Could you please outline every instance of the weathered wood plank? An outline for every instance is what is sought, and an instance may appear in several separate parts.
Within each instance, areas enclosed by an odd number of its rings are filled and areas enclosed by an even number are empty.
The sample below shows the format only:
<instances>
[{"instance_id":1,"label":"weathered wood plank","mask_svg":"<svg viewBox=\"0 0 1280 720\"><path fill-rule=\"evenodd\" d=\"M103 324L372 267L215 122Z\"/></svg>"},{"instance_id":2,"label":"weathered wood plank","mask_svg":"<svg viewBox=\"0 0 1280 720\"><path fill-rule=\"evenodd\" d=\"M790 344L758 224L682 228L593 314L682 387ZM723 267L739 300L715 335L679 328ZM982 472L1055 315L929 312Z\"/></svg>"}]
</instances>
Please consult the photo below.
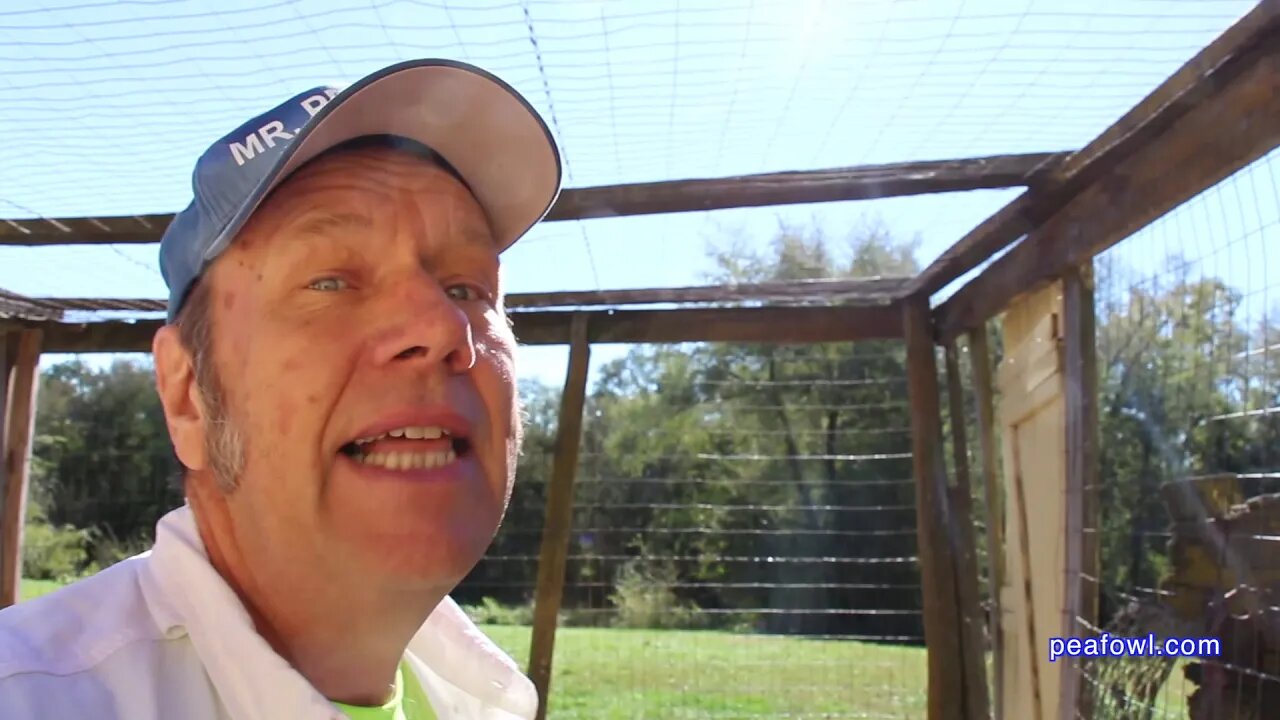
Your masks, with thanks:
<instances>
[{"instance_id":1,"label":"weathered wood plank","mask_svg":"<svg viewBox=\"0 0 1280 720\"><path fill-rule=\"evenodd\" d=\"M510 312L518 341L526 345L562 345L571 342L571 318L581 313L588 316L591 343L614 343L741 342L795 344L900 338L902 333L901 312L895 304L890 306L717 308L654 310ZM109 321L90 323L44 323L46 352L150 352L152 337L163 322L155 319L135 322ZM36 325L11 321L3 327L28 327Z\"/></svg>"},{"instance_id":2,"label":"weathered wood plank","mask_svg":"<svg viewBox=\"0 0 1280 720\"><path fill-rule=\"evenodd\" d=\"M1087 636L1098 623L1099 588L1095 579L1099 576L1098 444L1096 327L1092 262L1079 268L1074 268L1063 276L1063 318L1066 436L1065 536L1064 540L1065 564L1063 616L1063 636ZM1061 716L1088 720L1093 704L1088 696L1090 688L1083 682L1078 658L1066 658L1060 701ZM1077 617L1090 624L1078 623Z\"/></svg>"},{"instance_id":3,"label":"weathered wood plank","mask_svg":"<svg viewBox=\"0 0 1280 720\"><path fill-rule=\"evenodd\" d=\"M1199 56L1175 78L1200 77L1180 92L1162 88L1153 95L1174 97L1159 103L1158 118L1114 142L1093 161L1102 167L1092 182L1011 250L949 298L936 312L941 339L945 341L985 321L1018 295L1038 289L1121 240L1280 145L1280 49L1280 0L1265 0L1213 46L1208 58ZM1119 160L1108 160L1115 152L1124 156Z\"/></svg>"},{"instance_id":4,"label":"weathered wood plank","mask_svg":"<svg viewBox=\"0 0 1280 720\"><path fill-rule=\"evenodd\" d=\"M1001 590L1004 580L1004 498L998 475L999 460L996 451L992 369L992 362L986 325L983 324L969 334L969 344L972 380L977 412L977 430L979 442L979 459L984 489L984 498L987 511L986 534L988 565L988 591L991 608L990 629L992 646L993 698L994 720L1003 720L1003 682L1004 678L1003 617Z\"/></svg>"},{"instance_id":5,"label":"weathered wood plank","mask_svg":"<svg viewBox=\"0 0 1280 720\"><path fill-rule=\"evenodd\" d=\"M587 315L578 315L572 320L570 354L556 437L553 469L549 487L539 563L529 667L529 674L539 692L538 720L544 720L547 713L558 616L561 604L572 521L575 481L581 437L590 352Z\"/></svg>"},{"instance_id":6,"label":"weathered wood plank","mask_svg":"<svg viewBox=\"0 0 1280 720\"><path fill-rule=\"evenodd\" d=\"M29 477L31 446L34 428L38 373L42 334L41 330L26 330L18 334L15 351L5 351L10 360L4 364L12 369L4 412L5 416L2 454L4 483L0 495L0 608L14 604L18 601L21 579L23 530Z\"/></svg>"},{"instance_id":7,"label":"weathered wood plank","mask_svg":"<svg viewBox=\"0 0 1280 720\"><path fill-rule=\"evenodd\" d=\"M28 246L74 244L141 243L158 242L173 217L173 213L149 214L150 215L70 218L7 219L0 222L0 245L17 245Z\"/></svg>"},{"instance_id":8,"label":"weathered wood plank","mask_svg":"<svg viewBox=\"0 0 1280 720\"><path fill-rule=\"evenodd\" d=\"M55 320L62 318L62 311L51 307L47 303L1 289L0 290L0 317L6 316L29 320Z\"/></svg>"},{"instance_id":9,"label":"weathered wood plank","mask_svg":"<svg viewBox=\"0 0 1280 720\"><path fill-rule=\"evenodd\" d=\"M6 446L8 442L9 410L9 391L12 384L12 370L16 360L18 341L18 332L0 327L0 527L3 527L3 519L6 515L6 502L10 477L8 469ZM0 558L4 553L4 533L0 528ZM7 606L2 595L0 595L0 608ZM4 563L0 559L0 572L3 572Z\"/></svg>"},{"instance_id":10,"label":"weathered wood plank","mask_svg":"<svg viewBox=\"0 0 1280 720\"><path fill-rule=\"evenodd\" d=\"M593 306L609 306L678 303L719 303L753 301L781 301L793 304L797 301L818 301L845 306L854 305L882 305L900 299L902 288L910 281L910 277L877 277L833 280L806 280L728 285L589 291L561 291L541 293L513 293L504 297L504 306L510 310L541 308L583 308ZM166 300L143 298L106 298L61 297L55 298L23 299L30 303L34 302L60 310L109 310L151 312L163 312L166 308ZM3 291L0 291L0 312L5 312ZM20 309L32 311L31 305L20 305Z\"/></svg>"},{"instance_id":11,"label":"weathered wood plank","mask_svg":"<svg viewBox=\"0 0 1280 720\"><path fill-rule=\"evenodd\" d=\"M845 306L856 304L886 304L900 298L910 278L879 277L835 280L808 280L712 286L598 291L560 291L548 293L524 293L507 295L506 302L507 308L546 308L597 305L601 306L672 303L736 302L754 300L777 300L788 301L816 299Z\"/></svg>"},{"instance_id":12,"label":"weathered wood plank","mask_svg":"<svg viewBox=\"0 0 1280 720\"><path fill-rule=\"evenodd\" d=\"M924 629L927 646L928 687L927 712L928 720L961 720L968 717L964 700L965 674L956 670L964 667L963 643L956 578L957 558L949 540L952 516L943 461L939 392L933 332L927 298L908 299L903 307L917 513L918 554L920 561Z\"/></svg>"},{"instance_id":13,"label":"weathered wood plank","mask_svg":"<svg viewBox=\"0 0 1280 720\"><path fill-rule=\"evenodd\" d=\"M1257 7L1202 50L1124 116L1087 145L1036 182L1033 187L975 228L930 264L909 287L907 292L933 294L987 259L1047 221L1077 195L1114 174L1128 174L1119 168L1137 153L1172 142L1165 137L1188 115L1214 115L1225 87L1240 82L1237 75L1253 61L1264 46L1280 44L1275 32L1280 22L1280 2L1263 0ZM1229 136L1226 125L1243 121L1243 116L1234 118L1229 104L1221 106L1223 123L1215 133L1201 137L1207 144L1214 135ZM1173 175L1186 171L1171 161L1164 166ZM1265 118L1265 112L1250 114L1255 119ZM1202 189L1213 183L1207 180L1198 186ZM1214 124L1201 122L1201 128Z\"/></svg>"},{"instance_id":14,"label":"weathered wood plank","mask_svg":"<svg viewBox=\"0 0 1280 720\"><path fill-rule=\"evenodd\" d=\"M578 219L710 210L730 208L856 200L945 192L1023 186L1064 158L1065 153L1037 153L954 160L917 162L779 173L712 179L696 179L578 189L566 192L549 213L548 220Z\"/></svg>"},{"instance_id":15,"label":"weathered wood plank","mask_svg":"<svg viewBox=\"0 0 1280 720\"><path fill-rule=\"evenodd\" d=\"M1028 185L1065 158L1065 153L1026 154L889 164L702 179L694 179L570 189L563 191L547 215L546 221L573 220L746 207L855 200ZM131 243L157 242L172 219L171 213L145 216L8 220L0 223L0 245L35 245Z\"/></svg>"},{"instance_id":16,"label":"weathered wood plank","mask_svg":"<svg viewBox=\"0 0 1280 720\"><path fill-rule=\"evenodd\" d=\"M950 427L951 431L955 482L950 488L950 502L953 520L948 530L953 534L952 545L957 548L956 559L957 587L963 644L963 670L965 685L966 717L986 719L990 717L985 648L985 626L979 591L976 545L973 530L973 515L964 401L958 354L955 342L945 346L945 359Z\"/></svg>"}]
</instances>

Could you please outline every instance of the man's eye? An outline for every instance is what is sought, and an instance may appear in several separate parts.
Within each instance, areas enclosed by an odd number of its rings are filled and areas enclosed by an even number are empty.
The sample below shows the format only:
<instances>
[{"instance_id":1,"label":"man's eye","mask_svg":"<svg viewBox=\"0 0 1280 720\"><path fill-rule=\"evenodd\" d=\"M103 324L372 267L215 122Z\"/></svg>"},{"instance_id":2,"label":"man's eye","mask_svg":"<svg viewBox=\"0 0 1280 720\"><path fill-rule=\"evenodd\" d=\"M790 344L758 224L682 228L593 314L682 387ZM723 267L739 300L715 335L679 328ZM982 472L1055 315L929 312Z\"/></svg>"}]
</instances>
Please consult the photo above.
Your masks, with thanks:
<instances>
[{"instance_id":1,"label":"man's eye","mask_svg":"<svg viewBox=\"0 0 1280 720\"><path fill-rule=\"evenodd\" d=\"M325 277L313 281L307 286L311 289L323 291L336 291L344 289L347 287L346 281L335 277Z\"/></svg>"},{"instance_id":2,"label":"man's eye","mask_svg":"<svg viewBox=\"0 0 1280 720\"><path fill-rule=\"evenodd\" d=\"M446 288L446 294L452 299L459 302L476 301L485 299L486 293L473 285L465 284L455 284Z\"/></svg>"}]
</instances>

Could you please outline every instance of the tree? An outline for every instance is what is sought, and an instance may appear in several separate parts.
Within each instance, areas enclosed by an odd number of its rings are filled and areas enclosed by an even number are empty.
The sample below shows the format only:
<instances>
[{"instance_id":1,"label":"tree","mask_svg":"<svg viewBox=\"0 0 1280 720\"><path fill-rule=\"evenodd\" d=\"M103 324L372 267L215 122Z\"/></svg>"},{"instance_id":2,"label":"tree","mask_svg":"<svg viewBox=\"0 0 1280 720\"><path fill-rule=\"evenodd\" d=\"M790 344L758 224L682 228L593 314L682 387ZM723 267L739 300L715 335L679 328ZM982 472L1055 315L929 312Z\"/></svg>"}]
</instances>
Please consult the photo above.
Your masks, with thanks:
<instances>
[{"instance_id":1,"label":"tree","mask_svg":"<svg viewBox=\"0 0 1280 720\"><path fill-rule=\"evenodd\" d=\"M1243 472L1249 464L1250 437L1240 423L1222 422L1242 407L1249 387L1258 387L1252 371L1239 363L1249 336L1239 325L1241 294L1216 278L1192 279L1181 258L1168 258L1168 288L1156 289L1138 285L1107 294L1120 270L1109 262L1099 262L1098 342L1101 506L1104 611L1126 602L1123 596L1137 588L1154 588L1167 566L1165 539L1169 518L1161 498L1160 485L1214 472Z\"/></svg>"},{"instance_id":2,"label":"tree","mask_svg":"<svg viewBox=\"0 0 1280 720\"><path fill-rule=\"evenodd\" d=\"M590 423L584 442L584 464L579 499L591 511L581 517L595 530L589 547L577 546L573 552L607 558L675 559L678 598L747 618L768 607L758 626L774 632L918 635L918 574L914 564L914 529L903 350L897 342L796 346L694 343L682 346L640 347L603 369L589 400ZM867 226L852 235L843 253L818 231L782 226L769 249L755 253L732 243L712 251L711 283L735 283L913 274L913 245L896 243L879 226ZM868 611L903 610L903 616L872 615ZM832 607L869 614L826 614Z\"/></svg>"},{"instance_id":3,"label":"tree","mask_svg":"<svg viewBox=\"0 0 1280 720\"><path fill-rule=\"evenodd\" d=\"M83 563L108 564L150 546L155 521L166 511L181 504L182 496L173 483L177 468L149 365L120 359L105 370L94 370L79 359L54 366L42 374L37 409L31 496L39 514L32 521L87 530L87 554Z\"/></svg>"}]
</instances>

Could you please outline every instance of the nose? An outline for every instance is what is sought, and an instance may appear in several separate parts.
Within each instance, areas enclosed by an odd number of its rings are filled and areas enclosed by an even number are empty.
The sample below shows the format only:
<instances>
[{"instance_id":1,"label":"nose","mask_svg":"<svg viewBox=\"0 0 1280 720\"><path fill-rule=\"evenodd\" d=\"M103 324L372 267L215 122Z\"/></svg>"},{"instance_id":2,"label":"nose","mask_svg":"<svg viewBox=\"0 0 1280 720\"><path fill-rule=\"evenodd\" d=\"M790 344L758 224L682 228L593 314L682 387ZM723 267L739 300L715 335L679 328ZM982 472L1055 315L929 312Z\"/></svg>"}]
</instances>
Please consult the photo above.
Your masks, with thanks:
<instances>
[{"instance_id":1,"label":"nose","mask_svg":"<svg viewBox=\"0 0 1280 720\"><path fill-rule=\"evenodd\" d=\"M380 323L384 328L375 344L375 360L379 365L400 363L419 365L425 368L440 365L450 374L466 372L474 365L476 356L470 319L465 311L450 299L436 279L421 271L394 283L385 302L379 303Z\"/></svg>"}]
</instances>

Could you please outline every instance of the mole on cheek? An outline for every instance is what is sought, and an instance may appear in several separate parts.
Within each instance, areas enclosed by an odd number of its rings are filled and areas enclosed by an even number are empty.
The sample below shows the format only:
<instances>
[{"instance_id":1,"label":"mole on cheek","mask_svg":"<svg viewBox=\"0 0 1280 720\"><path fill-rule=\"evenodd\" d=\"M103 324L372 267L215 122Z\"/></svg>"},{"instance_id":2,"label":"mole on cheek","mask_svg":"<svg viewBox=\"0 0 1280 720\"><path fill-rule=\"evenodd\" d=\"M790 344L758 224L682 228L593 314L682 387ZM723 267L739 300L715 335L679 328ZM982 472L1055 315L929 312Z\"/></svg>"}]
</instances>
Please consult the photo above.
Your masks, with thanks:
<instances>
[{"instance_id":1,"label":"mole on cheek","mask_svg":"<svg viewBox=\"0 0 1280 720\"><path fill-rule=\"evenodd\" d=\"M224 294L222 304L224 310L231 311L235 304L235 294L233 291L229 291Z\"/></svg>"}]
</instances>

